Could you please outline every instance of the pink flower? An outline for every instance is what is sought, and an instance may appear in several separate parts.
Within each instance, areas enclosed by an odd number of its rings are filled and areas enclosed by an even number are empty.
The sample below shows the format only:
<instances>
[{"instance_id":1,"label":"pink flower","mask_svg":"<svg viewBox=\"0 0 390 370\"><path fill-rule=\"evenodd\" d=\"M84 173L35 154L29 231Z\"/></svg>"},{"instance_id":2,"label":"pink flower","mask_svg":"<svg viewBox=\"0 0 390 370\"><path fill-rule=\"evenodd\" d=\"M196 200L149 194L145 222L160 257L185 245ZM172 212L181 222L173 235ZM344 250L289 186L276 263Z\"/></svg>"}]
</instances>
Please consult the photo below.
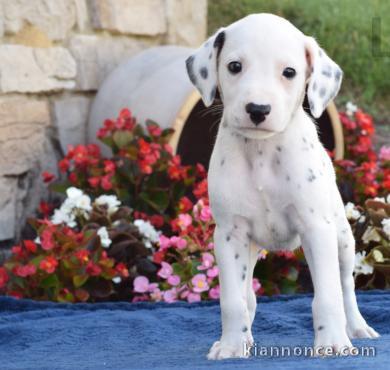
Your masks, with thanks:
<instances>
[{"instance_id":1,"label":"pink flower","mask_svg":"<svg viewBox=\"0 0 390 370\"><path fill-rule=\"evenodd\" d=\"M150 296L153 301L157 301L157 302L162 300L163 299L163 295L160 289L158 288L154 289L151 293Z\"/></svg>"},{"instance_id":2,"label":"pink flower","mask_svg":"<svg viewBox=\"0 0 390 370\"><path fill-rule=\"evenodd\" d=\"M179 285L181 280L180 277L181 276L175 275L170 275L167 280L167 281L171 286L175 286Z\"/></svg>"},{"instance_id":3,"label":"pink flower","mask_svg":"<svg viewBox=\"0 0 390 370\"><path fill-rule=\"evenodd\" d=\"M261 287L261 284L257 278L253 278L252 284L254 292L256 293Z\"/></svg>"},{"instance_id":4,"label":"pink flower","mask_svg":"<svg viewBox=\"0 0 390 370\"><path fill-rule=\"evenodd\" d=\"M198 270L205 270L211 268L214 263L214 256L210 253L207 252L202 254L202 263L199 267L198 265Z\"/></svg>"},{"instance_id":5,"label":"pink flower","mask_svg":"<svg viewBox=\"0 0 390 370\"><path fill-rule=\"evenodd\" d=\"M177 299L177 292L175 288L173 288L169 290L163 292L163 300L168 303L172 303L176 301Z\"/></svg>"},{"instance_id":6,"label":"pink flower","mask_svg":"<svg viewBox=\"0 0 390 370\"><path fill-rule=\"evenodd\" d=\"M162 278L167 279L173 273L173 269L171 265L168 263L163 261L161 262L162 268L158 271L157 275L161 277Z\"/></svg>"},{"instance_id":7,"label":"pink flower","mask_svg":"<svg viewBox=\"0 0 390 370\"><path fill-rule=\"evenodd\" d=\"M180 214L178 218L178 226L183 230L185 229L192 224L192 217L188 214Z\"/></svg>"},{"instance_id":8,"label":"pink flower","mask_svg":"<svg viewBox=\"0 0 390 370\"><path fill-rule=\"evenodd\" d=\"M382 146L379 152L379 159L383 161L387 161L390 160L390 147L388 146Z\"/></svg>"},{"instance_id":9,"label":"pink flower","mask_svg":"<svg viewBox=\"0 0 390 370\"><path fill-rule=\"evenodd\" d=\"M197 302L201 301L201 297L200 294L191 292L187 295L187 301L190 303Z\"/></svg>"},{"instance_id":10,"label":"pink flower","mask_svg":"<svg viewBox=\"0 0 390 370\"><path fill-rule=\"evenodd\" d=\"M220 288L218 284L216 287L210 289L210 290L208 294L211 299L218 299L220 295Z\"/></svg>"},{"instance_id":11,"label":"pink flower","mask_svg":"<svg viewBox=\"0 0 390 370\"><path fill-rule=\"evenodd\" d=\"M212 242L210 242L207 247L209 250L215 249L214 248L214 243Z\"/></svg>"},{"instance_id":12,"label":"pink flower","mask_svg":"<svg viewBox=\"0 0 390 370\"><path fill-rule=\"evenodd\" d=\"M217 266L215 266L207 270L207 276L210 278L214 278L219 275L219 270Z\"/></svg>"},{"instance_id":13,"label":"pink flower","mask_svg":"<svg viewBox=\"0 0 390 370\"><path fill-rule=\"evenodd\" d=\"M171 245L175 246L180 250L185 249L187 245L187 241L180 237L174 236L170 238L171 244Z\"/></svg>"},{"instance_id":14,"label":"pink flower","mask_svg":"<svg viewBox=\"0 0 390 370\"><path fill-rule=\"evenodd\" d=\"M148 291L149 289L149 281L147 277L143 276L139 276L135 278L133 282L134 290L136 292L140 293L144 293Z\"/></svg>"},{"instance_id":15,"label":"pink flower","mask_svg":"<svg viewBox=\"0 0 390 370\"><path fill-rule=\"evenodd\" d=\"M200 220L204 222L209 222L212 218L211 210L209 206L204 206L201 211L200 216Z\"/></svg>"},{"instance_id":16,"label":"pink flower","mask_svg":"<svg viewBox=\"0 0 390 370\"><path fill-rule=\"evenodd\" d=\"M163 235L160 235L159 240L160 250L164 250L169 248L171 245L171 239Z\"/></svg>"},{"instance_id":17,"label":"pink flower","mask_svg":"<svg viewBox=\"0 0 390 370\"><path fill-rule=\"evenodd\" d=\"M200 293L208 290L209 288L208 281L207 283L206 275L202 274L196 274L192 279L191 281L193 286L193 291L196 293Z\"/></svg>"}]
</instances>

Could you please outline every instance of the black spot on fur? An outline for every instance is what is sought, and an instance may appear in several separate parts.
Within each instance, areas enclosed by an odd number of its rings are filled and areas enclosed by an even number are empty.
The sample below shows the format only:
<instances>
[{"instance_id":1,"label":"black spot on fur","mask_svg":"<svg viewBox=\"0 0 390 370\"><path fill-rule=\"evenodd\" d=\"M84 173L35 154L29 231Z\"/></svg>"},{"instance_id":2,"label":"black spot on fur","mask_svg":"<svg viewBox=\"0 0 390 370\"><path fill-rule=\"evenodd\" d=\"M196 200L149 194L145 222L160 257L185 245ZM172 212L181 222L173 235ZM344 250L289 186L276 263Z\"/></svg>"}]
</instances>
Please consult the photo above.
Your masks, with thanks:
<instances>
[{"instance_id":1,"label":"black spot on fur","mask_svg":"<svg viewBox=\"0 0 390 370\"><path fill-rule=\"evenodd\" d=\"M214 86L210 93L210 100L213 101L215 97L217 89L216 85L215 88Z\"/></svg>"},{"instance_id":2,"label":"black spot on fur","mask_svg":"<svg viewBox=\"0 0 390 370\"><path fill-rule=\"evenodd\" d=\"M244 272L247 271L247 266L245 265L244 264L243 269Z\"/></svg>"},{"instance_id":3,"label":"black spot on fur","mask_svg":"<svg viewBox=\"0 0 390 370\"><path fill-rule=\"evenodd\" d=\"M307 178L307 179L309 182L313 182L316 178L316 176L314 174L313 170L309 168L308 170L309 174Z\"/></svg>"},{"instance_id":4,"label":"black spot on fur","mask_svg":"<svg viewBox=\"0 0 390 370\"><path fill-rule=\"evenodd\" d=\"M207 79L208 75L208 71L206 67L202 67L199 72L201 76L203 79Z\"/></svg>"},{"instance_id":5,"label":"black spot on fur","mask_svg":"<svg viewBox=\"0 0 390 370\"><path fill-rule=\"evenodd\" d=\"M318 326L317 330L320 331L324 329L324 326L320 325L322 326Z\"/></svg>"},{"instance_id":6,"label":"black spot on fur","mask_svg":"<svg viewBox=\"0 0 390 370\"><path fill-rule=\"evenodd\" d=\"M345 244L344 247L346 250L348 248L348 244Z\"/></svg>"},{"instance_id":7,"label":"black spot on fur","mask_svg":"<svg viewBox=\"0 0 390 370\"><path fill-rule=\"evenodd\" d=\"M246 234L246 235L248 239L251 239L251 235L248 231Z\"/></svg>"},{"instance_id":8,"label":"black spot on fur","mask_svg":"<svg viewBox=\"0 0 390 370\"><path fill-rule=\"evenodd\" d=\"M282 151L282 147L280 146L278 146L276 147L277 151L281 152Z\"/></svg>"},{"instance_id":9,"label":"black spot on fur","mask_svg":"<svg viewBox=\"0 0 390 370\"><path fill-rule=\"evenodd\" d=\"M343 229L342 232L344 234L346 234L347 233L347 229Z\"/></svg>"},{"instance_id":10,"label":"black spot on fur","mask_svg":"<svg viewBox=\"0 0 390 370\"><path fill-rule=\"evenodd\" d=\"M329 78L332 77L332 69L330 65L328 65L322 70L321 74L322 72L322 76L323 75Z\"/></svg>"},{"instance_id":11,"label":"black spot on fur","mask_svg":"<svg viewBox=\"0 0 390 370\"><path fill-rule=\"evenodd\" d=\"M227 236L226 238L226 242L227 240L229 242L231 238L229 237L231 236Z\"/></svg>"},{"instance_id":12,"label":"black spot on fur","mask_svg":"<svg viewBox=\"0 0 390 370\"><path fill-rule=\"evenodd\" d=\"M239 258L239 254L237 252L235 255L235 259L238 259Z\"/></svg>"},{"instance_id":13,"label":"black spot on fur","mask_svg":"<svg viewBox=\"0 0 390 370\"><path fill-rule=\"evenodd\" d=\"M186 66L187 72L191 81L195 86L197 82L197 79L194 73L193 69L193 65L195 57L193 56L191 56L186 59Z\"/></svg>"},{"instance_id":14,"label":"black spot on fur","mask_svg":"<svg viewBox=\"0 0 390 370\"><path fill-rule=\"evenodd\" d=\"M312 112L314 109L314 105L313 101L309 99L309 107Z\"/></svg>"},{"instance_id":15,"label":"black spot on fur","mask_svg":"<svg viewBox=\"0 0 390 370\"><path fill-rule=\"evenodd\" d=\"M313 84L312 90L313 88L313 92L316 91L317 87L317 85L315 81Z\"/></svg>"},{"instance_id":16,"label":"black spot on fur","mask_svg":"<svg viewBox=\"0 0 390 370\"><path fill-rule=\"evenodd\" d=\"M306 143L307 143L307 139L304 137L302 137L303 142Z\"/></svg>"},{"instance_id":17,"label":"black spot on fur","mask_svg":"<svg viewBox=\"0 0 390 370\"><path fill-rule=\"evenodd\" d=\"M318 53L321 58L323 54L321 49L320 48Z\"/></svg>"},{"instance_id":18,"label":"black spot on fur","mask_svg":"<svg viewBox=\"0 0 390 370\"><path fill-rule=\"evenodd\" d=\"M338 69L338 71L337 69L334 75L336 81L339 81L342 75L342 71Z\"/></svg>"},{"instance_id":19,"label":"black spot on fur","mask_svg":"<svg viewBox=\"0 0 390 370\"><path fill-rule=\"evenodd\" d=\"M246 277L246 275L244 272L242 275L242 280L244 281Z\"/></svg>"},{"instance_id":20,"label":"black spot on fur","mask_svg":"<svg viewBox=\"0 0 390 370\"><path fill-rule=\"evenodd\" d=\"M208 58L209 58L210 61L212 58L212 53L210 53Z\"/></svg>"},{"instance_id":21,"label":"black spot on fur","mask_svg":"<svg viewBox=\"0 0 390 370\"><path fill-rule=\"evenodd\" d=\"M237 229L239 227L236 225L234 225L234 229Z\"/></svg>"},{"instance_id":22,"label":"black spot on fur","mask_svg":"<svg viewBox=\"0 0 390 370\"><path fill-rule=\"evenodd\" d=\"M286 175L286 180L289 181L291 180L289 179L291 179L289 175Z\"/></svg>"},{"instance_id":23,"label":"black spot on fur","mask_svg":"<svg viewBox=\"0 0 390 370\"><path fill-rule=\"evenodd\" d=\"M248 143L248 138L244 138L245 143Z\"/></svg>"},{"instance_id":24,"label":"black spot on fur","mask_svg":"<svg viewBox=\"0 0 390 370\"><path fill-rule=\"evenodd\" d=\"M263 155L263 151L259 150L258 153L259 155Z\"/></svg>"},{"instance_id":25,"label":"black spot on fur","mask_svg":"<svg viewBox=\"0 0 390 370\"><path fill-rule=\"evenodd\" d=\"M322 97L324 97L326 94L326 89L323 87L322 87L319 92L319 96Z\"/></svg>"},{"instance_id":26,"label":"black spot on fur","mask_svg":"<svg viewBox=\"0 0 390 370\"><path fill-rule=\"evenodd\" d=\"M225 162L225 160L223 158L221 161L221 166L223 166Z\"/></svg>"},{"instance_id":27,"label":"black spot on fur","mask_svg":"<svg viewBox=\"0 0 390 370\"><path fill-rule=\"evenodd\" d=\"M226 32L222 31L216 36L213 46L217 49L217 58L218 60L221 51L223 47L225 40L225 33Z\"/></svg>"},{"instance_id":28,"label":"black spot on fur","mask_svg":"<svg viewBox=\"0 0 390 370\"><path fill-rule=\"evenodd\" d=\"M243 332L247 332L248 330L247 326L244 326L242 330Z\"/></svg>"},{"instance_id":29,"label":"black spot on fur","mask_svg":"<svg viewBox=\"0 0 390 370\"><path fill-rule=\"evenodd\" d=\"M314 209L312 208L309 209L311 213L314 213Z\"/></svg>"}]
</instances>

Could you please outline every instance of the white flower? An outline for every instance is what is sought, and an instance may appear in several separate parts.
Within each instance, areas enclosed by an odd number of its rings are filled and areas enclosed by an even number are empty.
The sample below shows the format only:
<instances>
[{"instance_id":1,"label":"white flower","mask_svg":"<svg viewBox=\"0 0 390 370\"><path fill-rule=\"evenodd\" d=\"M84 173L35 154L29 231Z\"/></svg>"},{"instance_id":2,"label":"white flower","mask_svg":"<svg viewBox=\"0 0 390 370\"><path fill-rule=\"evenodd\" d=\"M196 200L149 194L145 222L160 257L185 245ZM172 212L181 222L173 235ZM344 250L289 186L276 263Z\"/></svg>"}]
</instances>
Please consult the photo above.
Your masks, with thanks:
<instances>
[{"instance_id":1,"label":"white flower","mask_svg":"<svg viewBox=\"0 0 390 370\"><path fill-rule=\"evenodd\" d=\"M66 191L67 197L70 199L76 199L83 195L82 189L81 191L80 189L73 187L69 187Z\"/></svg>"},{"instance_id":2,"label":"white flower","mask_svg":"<svg viewBox=\"0 0 390 370\"><path fill-rule=\"evenodd\" d=\"M143 241L146 247L148 248L152 248L152 243L157 243L159 240L160 232L159 232L153 227L149 221L145 221L141 219L139 219L134 221L134 225L139 229L139 232L144 236Z\"/></svg>"},{"instance_id":3,"label":"white flower","mask_svg":"<svg viewBox=\"0 0 390 370\"><path fill-rule=\"evenodd\" d=\"M382 253L378 250L374 250L373 253L373 257L376 262L382 263L384 262L384 258Z\"/></svg>"},{"instance_id":4,"label":"white flower","mask_svg":"<svg viewBox=\"0 0 390 370\"><path fill-rule=\"evenodd\" d=\"M366 253L365 251L361 252L356 253L355 258L355 266L354 271L355 275L363 274L367 275L368 274L372 274L373 272L373 267L370 265L365 261Z\"/></svg>"},{"instance_id":5,"label":"white flower","mask_svg":"<svg viewBox=\"0 0 390 370\"><path fill-rule=\"evenodd\" d=\"M34 240L35 243L37 244L41 244L41 241L39 236L37 236Z\"/></svg>"},{"instance_id":6,"label":"white flower","mask_svg":"<svg viewBox=\"0 0 390 370\"><path fill-rule=\"evenodd\" d=\"M363 215L362 214L358 220L359 223L364 223L366 220L366 216Z\"/></svg>"},{"instance_id":7,"label":"white flower","mask_svg":"<svg viewBox=\"0 0 390 370\"><path fill-rule=\"evenodd\" d=\"M390 194L389 194L386 199L387 203L389 203L390 205Z\"/></svg>"},{"instance_id":8,"label":"white flower","mask_svg":"<svg viewBox=\"0 0 390 370\"><path fill-rule=\"evenodd\" d=\"M77 224L75 220L75 215L71 213L65 212L60 208L61 209L55 209L54 214L51 219L52 223L56 225L61 224L63 223L72 228L76 226Z\"/></svg>"},{"instance_id":9,"label":"white flower","mask_svg":"<svg viewBox=\"0 0 390 370\"><path fill-rule=\"evenodd\" d=\"M357 111L358 107L354 104L351 102L347 102L346 105L346 112L348 116L351 116Z\"/></svg>"},{"instance_id":10,"label":"white flower","mask_svg":"<svg viewBox=\"0 0 390 370\"><path fill-rule=\"evenodd\" d=\"M390 218L385 218L387 219L383 219L381 223L382 223L383 229L383 230L388 237L390 238Z\"/></svg>"},{"instance_id":11,"label":"white flower","mask_svg":"<svg viewBox=\"0 0 390 370\"><path fill-rule=\"evenodd\" d=\"M115 284L119 284L122 280L122 278L118 276L119 277L116 277L112 278L112 280Z\"/></svg>"},{"instance_id":12,"label":"white flower","mask_svg":"<svg viewBox=\"0 0 390 370\"><path fill-rule=\"evenodd\" d=\"M106 227L102 227L98 229L97 234L100 237L101 243L104 248L108 248L111 244L112 242L110 238Z\"/></svg>"},{"instance_id":13,"label":"white flower","mask_svg":"<svg viewBox=\"0 0 390 370\"><path fill-rule=\"evenodd\" d=\"M381 237L380 235L374 227L369 226L364 233L362 237L362 239L365 244L369 244L370 241L374 241L377 242L381 241Z\"/></svg>"},{"instance_id":14,"label":"white flower","mask_svg":"<svg viewBox=\"0 0 390 370\"><path fill-rule=\"evenodd\" d=\"M99 206L104 206L105 204L108 208L107 210L109 215L113 214L118 210L121 203L115 195L102 195L97 198L96 198L94 203Z\"/></svg>"},{"instance_id":15,"label":"white flower","mask_svg":"<svg viewBox=\"0 0 390 370\"><path fill-rule=\"evenodd\" d=\"M345 205L345 210L347 219L352 220L357 220L360 216L361 215L359 211L358 211L353 203L349 202Z\"/></svg>"},{"instance_id":16,"label":"white flower","mask_svg":"<svg viewBox=\"0 0 390 370\"><path fill-rule=\"evenodd\" d=\"M384 197L375 197L374 200L377 201L381 202L386 203L386 201Z\"/></svg>"}]
</instances>

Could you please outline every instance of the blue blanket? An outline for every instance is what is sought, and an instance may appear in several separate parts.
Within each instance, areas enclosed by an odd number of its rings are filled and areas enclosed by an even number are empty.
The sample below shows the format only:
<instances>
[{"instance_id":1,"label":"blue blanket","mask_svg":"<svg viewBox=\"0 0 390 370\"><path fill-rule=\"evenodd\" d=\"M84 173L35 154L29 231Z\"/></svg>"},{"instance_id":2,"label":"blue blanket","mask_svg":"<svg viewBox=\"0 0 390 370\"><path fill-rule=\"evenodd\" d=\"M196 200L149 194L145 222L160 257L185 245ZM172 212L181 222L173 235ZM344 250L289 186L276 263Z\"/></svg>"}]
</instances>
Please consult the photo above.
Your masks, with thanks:
<instances>
[{"instance_id":1,"label":"blue blanket","mask_svg":"<svg viewBox=\"0 0 390 370\"><path fill-rule=\"evenodd\" d=\"M220 309L216 302L194 304L110 303L68 305L0 297L0 370L22 370L37 369L42 370L69 369L73 370L88 369L98 370L103 369L152 369L183 368L199 369L209 367L215 369L345 369L390 369L390 292L373 291L359 294L358 298L361 310L366 320L383 336L375 340L353 340L355 347L375 346L376 356L369 357L327 358L258 356L247 359L236 359L213 362L205 359L209 346L220 336ZM253 329L253 333L259 349L265 346L311 346L313 341L310 295L294 295L260 299Z\"/></svg>"}]
</instances>

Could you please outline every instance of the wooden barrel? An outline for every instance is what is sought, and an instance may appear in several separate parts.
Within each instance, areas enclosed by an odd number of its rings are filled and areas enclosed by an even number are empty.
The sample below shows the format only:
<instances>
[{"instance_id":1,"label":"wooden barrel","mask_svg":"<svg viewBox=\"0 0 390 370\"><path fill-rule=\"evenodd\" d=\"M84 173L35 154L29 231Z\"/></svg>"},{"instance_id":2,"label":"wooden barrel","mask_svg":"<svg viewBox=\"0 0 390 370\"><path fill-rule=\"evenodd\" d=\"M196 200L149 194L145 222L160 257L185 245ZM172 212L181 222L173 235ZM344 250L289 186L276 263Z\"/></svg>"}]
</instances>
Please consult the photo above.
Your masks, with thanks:
<instances>
[{"instance_id":1,"label":"wooden barrel","mask_svg":"<svg viewBox=\"0 0 390 370\"><path fill-rule=\"evenodd\" d=\"M155 120L162 128L172 127L175 131L170 143L176 153L181 155L184 164L203 163L207 168L216 136L221 115L221 109L215 108L220 102L216 101L212 107L208 108L204 106L198 93L188 79L185 68L185 59L192 53L193 49L175 46L162 46L149 49L127 60L117 67L105 80L98 91L91 108L88 126L88 142L96 142L96 132L106 118L115 118L124 106L130 109L139 122L143 122L147 119ZM317 121L320 138L325 147L329 150L334 150L336 159L343 159L344 147L342 128L335 105L331 102L324 113ZM109 151L101 144L103 152L108 155ZM307 100L303 105L307 110Z\"/></svg>"}]
</instances>

